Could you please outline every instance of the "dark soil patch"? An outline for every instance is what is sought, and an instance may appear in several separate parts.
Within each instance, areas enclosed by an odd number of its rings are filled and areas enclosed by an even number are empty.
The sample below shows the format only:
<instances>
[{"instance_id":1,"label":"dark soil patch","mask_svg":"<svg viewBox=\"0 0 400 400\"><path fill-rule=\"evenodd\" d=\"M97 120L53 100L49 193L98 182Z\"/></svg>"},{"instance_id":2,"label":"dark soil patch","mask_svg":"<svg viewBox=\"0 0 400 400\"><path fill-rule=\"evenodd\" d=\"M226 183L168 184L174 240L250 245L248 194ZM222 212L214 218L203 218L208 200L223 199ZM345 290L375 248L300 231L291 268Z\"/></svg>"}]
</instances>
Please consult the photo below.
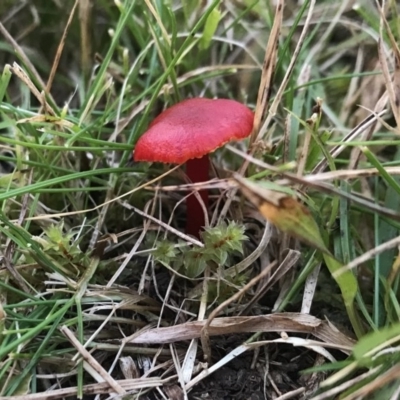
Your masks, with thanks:
<instances>
[{"instance_id":1,"label":"dark soil patch","mask_svg":"<svg viewBox=\"0 0 400 400\"><path fill-rule=\"evenodd\" d=\"M288 345L272 344L259 348L257 352L249 351L221 368L197 385L189 395L189 399L194 400L256 400L273 399L292 391L304 387L304 392L293 399L302 399L315 389L315 380L319 382L322 376L301 375L301 371L315 365L317 357L315 353ZM213 344L220 347L221 342Z\"/></svg>"}]
</instances>

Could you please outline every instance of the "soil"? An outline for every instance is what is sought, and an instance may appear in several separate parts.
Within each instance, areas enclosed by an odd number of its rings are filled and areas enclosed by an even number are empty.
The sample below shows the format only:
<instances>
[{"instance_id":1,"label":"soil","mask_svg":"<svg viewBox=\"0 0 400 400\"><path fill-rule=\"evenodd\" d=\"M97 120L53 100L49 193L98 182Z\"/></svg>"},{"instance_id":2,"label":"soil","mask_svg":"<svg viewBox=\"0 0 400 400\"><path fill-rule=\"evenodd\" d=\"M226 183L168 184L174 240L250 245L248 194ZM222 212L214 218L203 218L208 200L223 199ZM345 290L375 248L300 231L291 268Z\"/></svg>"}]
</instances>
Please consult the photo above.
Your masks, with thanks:
<instances>
[{"instance_id":1,"label":"soil","mask_svg":"<svg viewBox=\"0 0 400 400\"><path fill-rule=\"evenodd\" d=\"M303 349L281 344L276 346L272 344L261 348L259 352L250 351L233 360L199 383L189 394L189 400L256 400L273 399L304 386L304 392L298 396L290 397L297 400L308 398L304 396L314 390L315 375L312 380L310 375L301 375L301 371L314 365L317 358L316 354ZM217 346L222 346L220 341ZM318 380L324 377L320 376Z\"/></svg>"}]
</instances>

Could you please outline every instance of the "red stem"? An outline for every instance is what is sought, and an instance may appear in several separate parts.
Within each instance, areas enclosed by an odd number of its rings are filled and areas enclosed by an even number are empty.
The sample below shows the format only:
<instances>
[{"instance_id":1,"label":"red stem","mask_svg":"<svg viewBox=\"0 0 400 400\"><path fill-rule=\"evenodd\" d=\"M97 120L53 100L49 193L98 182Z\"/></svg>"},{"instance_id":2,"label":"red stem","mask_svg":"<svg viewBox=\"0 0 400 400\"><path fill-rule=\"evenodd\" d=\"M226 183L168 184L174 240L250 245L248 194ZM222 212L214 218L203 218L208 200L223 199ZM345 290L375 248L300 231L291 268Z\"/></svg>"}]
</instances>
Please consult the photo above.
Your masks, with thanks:
<instances>
[{"instance_id":1,"label":"red stem","mask_svg":"<svg viewBox=\"0 0 400 400\"><path fill-rule=\"evenodd\" d=\"M203 209L201 205L194 194L192 194L186 199L187 211L186 233L195 237L200 238L200 232L205 223L205 218ZM209 178L209 156L207 154L201 158L191 159L186 162L186 173L188 177L193 183L197 183L207 181ZM198 192L205 206L206 210L208 210L208 190L202 190Z\"/></svg>"}]
</instances>

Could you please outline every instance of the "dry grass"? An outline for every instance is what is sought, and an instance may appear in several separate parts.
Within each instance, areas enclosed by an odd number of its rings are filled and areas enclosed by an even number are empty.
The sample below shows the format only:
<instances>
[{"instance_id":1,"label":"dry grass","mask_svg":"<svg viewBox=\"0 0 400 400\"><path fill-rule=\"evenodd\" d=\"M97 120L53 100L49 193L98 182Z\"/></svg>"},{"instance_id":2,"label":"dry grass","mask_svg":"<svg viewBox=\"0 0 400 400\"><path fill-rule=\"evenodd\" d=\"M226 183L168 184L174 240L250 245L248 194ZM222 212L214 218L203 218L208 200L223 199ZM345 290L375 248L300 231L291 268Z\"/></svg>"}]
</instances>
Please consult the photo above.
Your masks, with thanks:
<instances>
[{"instance_id":1,"label":"dry grass","mask_svg":"<svg viewBox=\"0 0 400 400\"><path fill-rule=\"evenodd\" d=\"M297 1L132 2L79 0L62 2L33 0L0 4L0 61L3 68L0 84L0 159L2 171L0 178L0 230L2 261L0 272L0 399L122 398L147 399L329 399L339 395L343 399L399 398L397 364L400 311L398 289L400 198L398 150L400 37L397 4L385 2L380 6L372 3ZM132 164L134 144L154 116L169 105L193 96L234 98L249 105L255 112L254 129L249 141L227 146L213 154L213 179L198 185L190 184L181 166ZM193 190L210 189L209 225L200 240L185 235L185 199ZM258 201L249 202L240 189L246 182Z\"/></svg>"}]
</instances>

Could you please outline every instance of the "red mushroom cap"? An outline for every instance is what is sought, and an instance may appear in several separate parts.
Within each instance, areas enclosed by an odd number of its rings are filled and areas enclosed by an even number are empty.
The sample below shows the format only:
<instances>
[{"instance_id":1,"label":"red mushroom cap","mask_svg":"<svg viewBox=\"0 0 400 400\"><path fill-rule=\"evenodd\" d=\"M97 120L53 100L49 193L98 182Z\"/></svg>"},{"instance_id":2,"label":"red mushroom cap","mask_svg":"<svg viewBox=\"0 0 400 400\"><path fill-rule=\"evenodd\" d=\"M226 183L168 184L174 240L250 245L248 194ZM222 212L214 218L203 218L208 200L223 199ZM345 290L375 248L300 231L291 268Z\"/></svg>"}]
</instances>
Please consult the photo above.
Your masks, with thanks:
<instances>
[{"instance_id":1,"label":"red mushroom cap","mask_svg":"<svg viewBox=\"0 0 400 400\"><path fill-rule=\"evenodd\" d=\"M230 141L243 139L250 135L253 128L254 113L244 105L233 100L223 99L192 98L178 103L164 111L151 123L149 128L140 138L135 146L134 161L144 161L182 164L193 158L199 158L215 150Z\"/></svg>"}]
</instances>

